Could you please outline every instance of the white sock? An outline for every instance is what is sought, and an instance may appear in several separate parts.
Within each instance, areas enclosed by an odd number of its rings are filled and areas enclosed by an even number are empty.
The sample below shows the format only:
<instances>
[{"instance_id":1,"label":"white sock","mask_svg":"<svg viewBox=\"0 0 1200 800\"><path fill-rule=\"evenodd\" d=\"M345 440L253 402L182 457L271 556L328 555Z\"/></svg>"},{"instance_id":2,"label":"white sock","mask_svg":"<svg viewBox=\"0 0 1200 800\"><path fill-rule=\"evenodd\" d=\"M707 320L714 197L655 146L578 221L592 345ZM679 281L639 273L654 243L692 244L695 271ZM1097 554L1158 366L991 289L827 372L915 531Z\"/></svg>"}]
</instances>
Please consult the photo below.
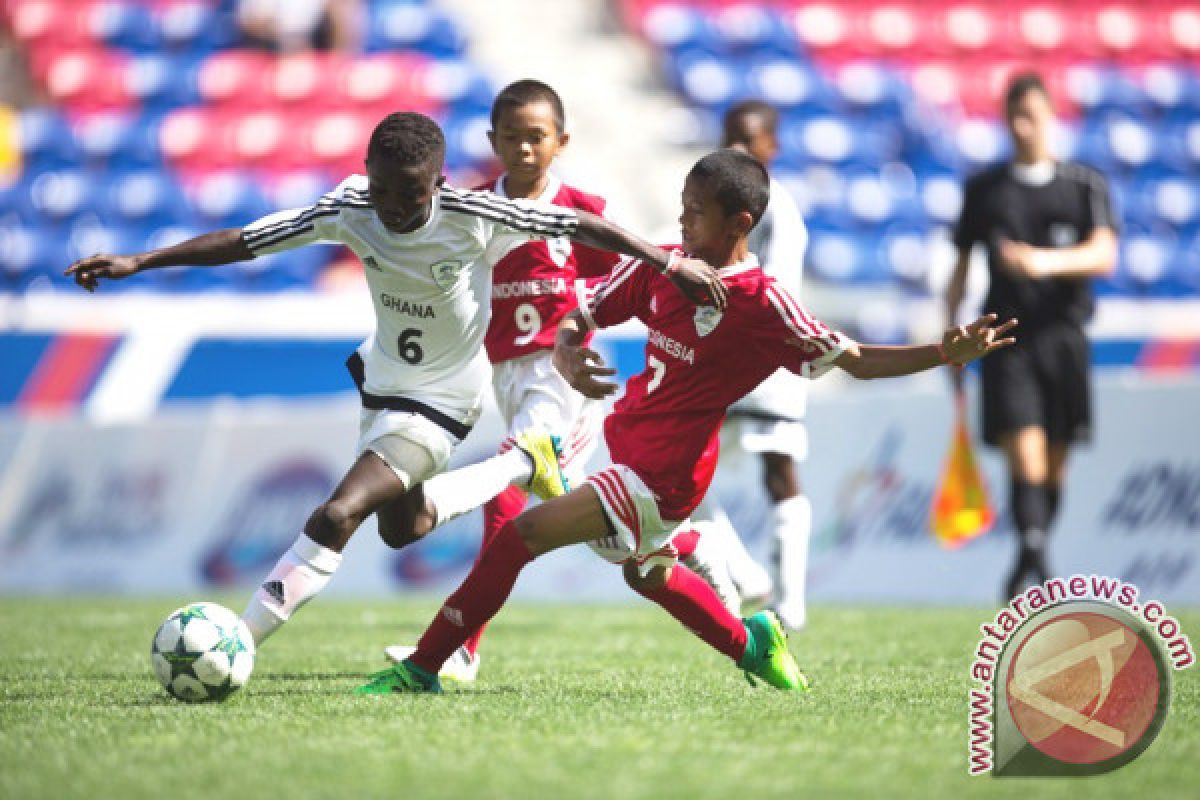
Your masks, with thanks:
<instances>
[{"instance_id":1,"label":"white sock","mask_svg":"<svg viewBox=\"0 0 1200 800\"><path fill-rule=\"evenodd\" d=\"M525 485L532 479L533 470L529 457L515 446L506 451L476 464L437 475L423 484L424 497L434 507L438 526L485 504L512 484Z\"/></svg>"},{"instance_id":2,"label":"white sock","mask_svg":"<svg viewBox=\"0 0 1200 800\"><path fill-rule=\"evenodd\" d=\"M812 506L808 498L802 494L780 502L774 508L772 514L774 526L777 599L777 610L785 626L795 629L803 627L806 617L805 593L808 549L812 525Z\"/></svg>"},{"instance_id":3,"label":"white sock","mask_svg":"<svg viewBox=\"0 0 1200 800\"><path fill-rule=\"evenodd\" d=\"M699 535L696 548L691 556L683 560L684 564L698 574L714 589L724 606L735 616L741 616L741 596L729 573L727 558L727 549L719 539L721 535L714 531L715 523L710 520L702 520L694 523L692 527Z\"/></svg>"},{"instance_id":4,"label":"white sock","mask_svg":"<svg viewBox=\"0 0 1200 800\"><path fill-rule=\"evenodd\" d=\"M724 554L728 571L744 599L766 598L772 591L772 580L770 575L749 553L724 510L715 506L712 510L712 527L705 533L711 535Z\"/></svg>"},{"instance_id":5,"label":"white sock","mask_svg":"<svg viewBox=\"0 0 1200 800\"><path fill-rule=\"evenodd\" d=\"M259 589L255 592L242 616L253 637L257 647L289 619L292 614L325 588L342 559L342 555L315 542L302 533L289 549L285 552Z\"/></svg>"}]
</instances>

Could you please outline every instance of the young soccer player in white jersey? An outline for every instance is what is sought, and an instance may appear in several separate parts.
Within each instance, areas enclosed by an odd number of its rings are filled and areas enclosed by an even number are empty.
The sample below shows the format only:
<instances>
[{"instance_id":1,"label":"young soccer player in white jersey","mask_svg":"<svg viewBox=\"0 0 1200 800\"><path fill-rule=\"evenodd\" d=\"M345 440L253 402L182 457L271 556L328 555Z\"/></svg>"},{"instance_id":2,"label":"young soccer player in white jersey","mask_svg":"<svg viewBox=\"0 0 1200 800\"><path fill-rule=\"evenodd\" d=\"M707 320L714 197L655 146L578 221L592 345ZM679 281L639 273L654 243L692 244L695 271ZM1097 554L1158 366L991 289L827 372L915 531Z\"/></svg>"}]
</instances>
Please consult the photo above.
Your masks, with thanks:
<instances>
[{"instance_id":1,"label":"young soccer player in white jersey","mask_svg":"<svg viewBox=\"0 0 1200 800\"><path fill-rule=\"evenodd\" d=\"M508 434L499 451L510 451L523 431L543 431L558 437L562 444L562 468L570 486L582 482L586 462L595 449L603 412L602 404L575 391L553 367L551 355L559 321L577 305L575 280L597 279L610 273L619 256L561 238L530 241L512 249L492 264L492 316L483 342L493 366L493 391ZM506 172L482 187L503 197L526 199L603 214L605 200L563 183L550 169L569 139L562 100L551 86L536 80L520 80L502 89L493 101L489 139ZM495 495L495 486L477 480L471 468L441 474L424 483L424 496L437 510L437 525L478 506L485 500L483 546L526 507L528 496L525 488L514 483ZM482 628L444 664L442 675L460 681L474 681L479 667L478 649ZM412 653L412 646L394 645L384 649L388 658L397 663Z\"/></svg>"},{"instance_id":2,"label":"young soccer player in white jersey","mask_svg":"<svg viewBox=\"0 0 1200 800\"><path fill-rule=\"evenodd\" d=\"M259 645L327 585L340 562L344 547L367 515L401 504L407 519L379 519L384 538L431 510L419 490L420 484L444 470L451 453L477 419L489 367L481 346L490 311L490 271L487 266L506 250L533 237L566 237L585 244L638 256L661 268L686 296L723 308L726 291L710 266L663 251L592 213L503 198L491 193L455 190L443 184L444 136L434 120L413 112L389 114L372 133L366 157L366 175L352 175L311 207L275 213L242 228L217 231L168 247L131 256L98 255L79 261L66 270L82 287L93 291L102 279L120 279L148 269L185 265L216 266L320 241L341 242L362 260L375 308L376 330L348 361L363 401L358 458L327 500L314 510L294 545L283 555L242 615ZM531 435L523 446L476 466L506 484L524 482L549 496L562 491L557 454L547 435Z\"/></svg>"},{"instance_id":3,"label":"young soccer player in white jersey","mask_svg":"<svg viewBox=\"0 0 1200 800\"><path fill-rule=\"evenodd\" d=\"M624 261L560 325L554 353L556 366L583 395L600 398L618 389L601 378L613 374L585 344L588 331L638 317L649 328L646 371L628 380L625 393L605 422L605 437L615 465L592 475L584 485L521 514L491 541L459 589L448 598L407 660L375 674L358 693L441 692L437 674L445 660L502 607L523 567L538 556L564 546L586 542L624 564L628 582L745 671L781 689L802 689L808 684L787 648L784 630L771 612L761 612L743 622L725 608L710 585L677 561L672 540L703 497L715 469L718 433L727 408L782 366L811 378L837 366L862 379L907 374L950 363L965 363L1013 343L1005 334L1017 323L1013 319L994 327L994 315L946 332L939 344L901 347L859 345L811 318L777 282L762 273L746 242L767 204L769 193L766 169L746 153L725 149L702 158L691 170L683 189L682 250L717 265L729 299L724 311L686 304L650 266L633 259Z\"/></svg>"}]
</instances>

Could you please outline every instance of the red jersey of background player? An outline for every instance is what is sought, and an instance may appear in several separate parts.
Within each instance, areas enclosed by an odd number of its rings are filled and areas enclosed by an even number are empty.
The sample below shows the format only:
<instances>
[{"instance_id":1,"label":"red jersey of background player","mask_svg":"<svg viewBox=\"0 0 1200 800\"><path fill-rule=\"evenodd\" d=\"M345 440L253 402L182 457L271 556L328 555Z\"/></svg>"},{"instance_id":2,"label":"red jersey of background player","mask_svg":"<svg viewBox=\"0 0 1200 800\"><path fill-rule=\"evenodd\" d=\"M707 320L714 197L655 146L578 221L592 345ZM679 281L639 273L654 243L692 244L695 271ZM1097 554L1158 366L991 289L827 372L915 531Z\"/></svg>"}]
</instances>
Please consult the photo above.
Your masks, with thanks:
<instances>
[{"instance_id":1,"label":"red jersey of background player","mask_svg":"<svg viewBox=\"0 0 1200 800\"><path fill-rule=\"evenodd\" d=\"M553 349L558 324L576 305L575 279L600 278L608 273L621 257L560 238L525 242L507 253L493 266L491 318L484 342L490 361L500 363L537 351ZM604 199L569 186L550 173L546 188L536 200L602 214L606 204ZM503 175L494 182L478 187L506 197Z\"/></svg>"},{"instance_id":2,"label":"red jersey of background player","mask_svg":"<svg viewBox=\"0 0 1200 800\"><path fill-rule=\"evenodd\" d=\"M852 341L808 315L795 299L759 268L753 254L745 262L718 270L730 293L725 311L693 304L666 278L640 261L624 259L579 307L592 328L608 327L636 317L647 325L646 370L628 380L624 393L605 422L604 430L613 463L631 467L655 494L663 519L684 520L702 500L712 480L718 456L719 431L728 407L781 367L809 377L820 376Z\"/></svg>"}]
</instances>

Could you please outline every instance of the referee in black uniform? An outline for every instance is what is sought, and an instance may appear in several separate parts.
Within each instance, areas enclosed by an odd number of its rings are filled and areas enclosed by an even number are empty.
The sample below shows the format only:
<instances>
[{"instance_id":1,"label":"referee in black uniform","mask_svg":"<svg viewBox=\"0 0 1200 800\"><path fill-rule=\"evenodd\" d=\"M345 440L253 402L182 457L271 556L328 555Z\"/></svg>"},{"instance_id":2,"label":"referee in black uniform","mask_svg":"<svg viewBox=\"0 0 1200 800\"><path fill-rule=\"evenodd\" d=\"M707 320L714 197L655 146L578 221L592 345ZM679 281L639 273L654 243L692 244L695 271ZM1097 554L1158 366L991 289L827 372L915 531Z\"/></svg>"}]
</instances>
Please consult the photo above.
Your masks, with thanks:
<instances>
[{"instance_id":1,"label":"referee in black uniform","mask_svg":"<svg viewBox=\"0 0 1200 800\"><path fill-rule=\"evenodd\" d=\"M1020 539L1018 556L1005 585L1005 600L1050 576L1044 553L1047 534L1059 507L1069 447L1091 437L1090 351L1083 327L1094 307L1090 278L1110 274L1117 261L1117 230L1104 177L1093 168L1053 160L1050 147L1055 117L1046 87L1038 74L1021 74L1010 83L1005 96L1005 119L1013 142L1014 160L988 169L967 181L962 211L954 236L959 257L945 297L950 326L955 324L963 296L971 250L976 243L986 246L990 285L983 311L1021 321L1016 344L982 361L983 440L1003 450L1009 471L1011 512Z\"/></svg>"}]
</instances>

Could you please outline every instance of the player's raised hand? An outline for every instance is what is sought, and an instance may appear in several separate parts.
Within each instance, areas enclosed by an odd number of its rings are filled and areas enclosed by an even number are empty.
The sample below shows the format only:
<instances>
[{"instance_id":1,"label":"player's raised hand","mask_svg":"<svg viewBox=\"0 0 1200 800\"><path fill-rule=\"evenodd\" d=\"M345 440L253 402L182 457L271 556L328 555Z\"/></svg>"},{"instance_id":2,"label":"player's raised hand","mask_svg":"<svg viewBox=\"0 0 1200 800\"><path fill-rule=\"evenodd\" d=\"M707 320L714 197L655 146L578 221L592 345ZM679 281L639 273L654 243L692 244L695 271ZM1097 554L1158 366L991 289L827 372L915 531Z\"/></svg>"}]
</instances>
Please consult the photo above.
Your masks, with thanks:
<instances>
[{"instance_id":1,"label":"player's raised hand","mask_svg":"<svg viewBox=\"0 0 1200 800\"><path fill-rule=\"evenodd\" d=\"M94 292L101 278L113 280L127 277L139 271L137 260L134 256L120 256L99 254L81 260L73 264L64 271L64 275L73 276L76 283L90 292Z\"/></svg>"},{"instance_id":2,"label":"player's raised hand","mask_svg":"<svg viewBox=\"0 0 1200 800\"><path fill-rule=\"evenodd\" d=\"M617 383L598 379L615 375L616 369L604 366L602 356L589 348L568 345L561 343L556 343L553 353L553 364L572 387L588 398L601 399L614 393L619 387Z\"/></svg>"},{"instance_id":3,"label":"player's raised hand","mask_svg":"<svg viewBox=\"0 0 1200 800\"><path fill-rule=\"evenodd\" d=\"M1016 319L1009 319L996 327L997 314L990 313L981 317L971 324L946 330L942 340L942 349L947 359L952 363L962 365L1002 348L1015 344L1015 337L1004 336L1019 324Z\"/></svg>"},{"instance_id":4,"label":"player's raised hand","mask_svg":"<svg viewBox=\"0 0 1200 800\"><path fill-rule=\"evenodd\" d=\"M667 269L666 274L688 299L698 304L715 306L718 310L724 310L727 304L728 292L715 269L702 260L682 257L677 257L672 259Z\"/></svg>"}]
</instances>

